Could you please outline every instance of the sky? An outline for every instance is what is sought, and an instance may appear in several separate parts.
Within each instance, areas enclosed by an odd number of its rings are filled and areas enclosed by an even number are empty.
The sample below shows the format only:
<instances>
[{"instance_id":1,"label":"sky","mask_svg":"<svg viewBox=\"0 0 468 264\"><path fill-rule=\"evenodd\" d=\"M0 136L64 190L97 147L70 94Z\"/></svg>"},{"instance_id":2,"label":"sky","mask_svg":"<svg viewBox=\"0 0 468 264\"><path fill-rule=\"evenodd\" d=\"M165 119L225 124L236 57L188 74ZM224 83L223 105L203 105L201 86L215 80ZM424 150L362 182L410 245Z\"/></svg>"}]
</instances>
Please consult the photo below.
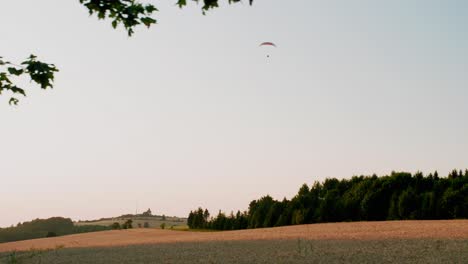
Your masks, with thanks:
<instances>
[{"instance_id":1,"label":"sky","mask_svg":"<svg viewBox=\"0 0 468 264\"><path fill-rule=\"evenodd\" d=\"M468 168L468 103L468 33L468 2L460 0L329 1L307 0L256 0L251 8L246 2L229 6L225 4L203 16L198 5L192 4L181 10L174 5L175 0L151 1L161 10L156 15L159 24L149 29L139 27L130 39L123 29L113 30L109 21L99 21L76 1L46 0L2 1L0 12L0 56L12 61L21 61L32 53L44 61L56 64L59 68L53 90L42 90L26 79L18 80L28 91L17 107L8 106L9 94L0 95L0 228L36 218L63 216L77 220L116 216L150 208L156 214L187 216L189 211L201 206L215 213L219 211L246 210L250 201L267 194L277 199L292 198L303 183L311 184L329 177L348 178L354 175L386 174L395 171L447 173L454 168ZM262 41L273 41L278 48L258 47Z\"/></svg>"}]
</instances>

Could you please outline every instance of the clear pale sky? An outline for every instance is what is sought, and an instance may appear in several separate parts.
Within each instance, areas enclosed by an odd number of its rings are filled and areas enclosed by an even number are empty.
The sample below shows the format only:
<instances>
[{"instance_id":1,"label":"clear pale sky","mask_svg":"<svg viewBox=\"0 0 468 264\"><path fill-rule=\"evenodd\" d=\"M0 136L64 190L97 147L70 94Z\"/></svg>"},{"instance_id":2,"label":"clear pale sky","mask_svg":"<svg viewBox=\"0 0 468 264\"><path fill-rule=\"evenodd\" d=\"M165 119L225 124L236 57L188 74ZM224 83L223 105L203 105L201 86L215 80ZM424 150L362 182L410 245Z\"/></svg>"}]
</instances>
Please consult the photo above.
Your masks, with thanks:
<instances>
[{"instance_id":1,"label":"clear pale sky","mask_svg":"<svg viewBox=\"0 0 468 264\"><path fill-rule=\"evenodd\" d=\"M443 174L454 168L468 168L468 32L468 2L461 0L326 1L300 0L255 0L253 8L246 3L217 9L204 16L196 4L180 11L174 4L175 0L154 1L161 11L156 15L160 23L149 30L142 28L130 39L123 30L111 30L110 21L98 21L96 17L90 17L78 1L48 0L2 1L0 12L0 56L18 62L33 53L59 67L54 90L43 91L25 80L29 95L16 107L8 107L8 95L0 96L0 187L0 226L8 226L23 221L54 216L70 217L75 220L100 218L135 212L136 202L140 212L150 207L154 213L183 216L198 206L208 207L213 212L246 209L250 201L268 193L278 199L293 196L301 185L330 177L345 178L362 174L386 174L392 171L429 172L436 170ZM274 41L279 47L268 51L257 46L264 41Z\"/></svg>"}]
</instances>

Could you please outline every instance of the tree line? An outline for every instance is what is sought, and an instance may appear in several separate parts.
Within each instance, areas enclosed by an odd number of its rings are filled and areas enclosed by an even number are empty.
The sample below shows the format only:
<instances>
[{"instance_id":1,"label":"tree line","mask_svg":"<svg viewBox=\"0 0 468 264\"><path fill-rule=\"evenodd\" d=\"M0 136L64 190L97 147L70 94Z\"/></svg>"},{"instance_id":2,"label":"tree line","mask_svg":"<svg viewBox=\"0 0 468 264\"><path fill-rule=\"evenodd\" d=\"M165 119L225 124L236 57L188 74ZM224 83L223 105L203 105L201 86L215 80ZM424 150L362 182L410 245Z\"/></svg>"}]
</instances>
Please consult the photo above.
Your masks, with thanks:
<instances>
[{"instance_id":1,"label":"tree line","mask_svg":"<svg viewBox=\"0 0 468 264\"><path fill-rule=\"evenodd\" d=\"M440 177L436 171L425 176L420 172L414 174L402 172L393 172L389 175L380 177L376 175L368 176L355 176L350 179L343 179L329 178L322 182L314 182L310 187L306 184L302 185L296 195L291 199L276 200L267 195L251 202L247 211L234 213L227 215L221 211L214 217L210 217L208 210L200 208L190 212L188 219L189 228L202 229L230 230L330 222L355 221L412 220L447 219L468 218L468 170L462 171L454 170L445 177Z\"/></svg>"},{"instance_id":2,"label":"tree line","mask_svg":"<svg viewBox=\"0 0 468 264\"><path fill-rule=\"evenodd\" d=\"M38 219L27 222L16 224L18 225L5 228L0 228L0 243L39 238L59 236L79 233L94 232L112 229L110 227L94 225L90 225L76 226L70 218L57 217L53 217L48 219Z\"/></svg>"}]
</instances>

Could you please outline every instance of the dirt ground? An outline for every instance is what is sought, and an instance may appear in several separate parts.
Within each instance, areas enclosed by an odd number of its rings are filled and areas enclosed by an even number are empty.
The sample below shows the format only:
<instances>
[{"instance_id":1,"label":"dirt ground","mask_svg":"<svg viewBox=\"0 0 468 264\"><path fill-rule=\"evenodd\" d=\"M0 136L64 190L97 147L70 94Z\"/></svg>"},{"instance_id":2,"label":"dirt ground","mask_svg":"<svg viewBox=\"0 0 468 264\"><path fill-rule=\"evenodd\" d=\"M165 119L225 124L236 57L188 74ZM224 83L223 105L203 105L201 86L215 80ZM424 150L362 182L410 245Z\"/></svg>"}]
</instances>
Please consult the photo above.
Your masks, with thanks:
<instances>
[{"instance_id":1,"label":"dirt ground","mask_svg":"<svg viewBox=\"0 0 468 264\"><path fill-rule=\"evenodd\" d=\"M400 221L333 223L292 226L272 228L217 232L196 232L153 229L140 229L107 231L73 235L51 238L38 239L0 244L0 252L23 251L35 249L74 248L109 247L138 245L143 244L162 244L186 242L248 241L281 240L296 240L300 239L311 240L358 240L363 241L395 239L468 239L468 220L444 220L440 221Z\"/></svg>"}]
</instances>

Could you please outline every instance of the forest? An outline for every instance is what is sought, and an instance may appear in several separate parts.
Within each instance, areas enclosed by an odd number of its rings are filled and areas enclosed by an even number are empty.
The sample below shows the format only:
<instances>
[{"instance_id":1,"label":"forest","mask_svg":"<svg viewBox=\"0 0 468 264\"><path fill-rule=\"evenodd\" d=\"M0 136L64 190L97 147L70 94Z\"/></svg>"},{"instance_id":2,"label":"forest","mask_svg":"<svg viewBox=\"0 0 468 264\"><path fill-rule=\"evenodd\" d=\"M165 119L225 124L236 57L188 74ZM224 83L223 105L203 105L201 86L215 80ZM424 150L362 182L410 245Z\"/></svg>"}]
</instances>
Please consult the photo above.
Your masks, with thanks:
<instances>
[{"instance_id":1,"label":"forest","mask_svg":"<svg viewBox=\"0 0 468 264\"><path fill-rule=\"evenodd\" d=\"M5 228L0 228L0 243L31 239L66 235L71 234L100 231L112 229L110 227L93 225L80 226L76 226L71 219L60 217L53 217L48 219L37 219L27 222L16 224L18 225Z\"/></svg>"},{"instance_id":2,"label":"forest","mask_svg":"<svg viewBox=\"0 0 468 264\"><path fill-rule=\"evenodd\" d=\"M303 184L296 195L291 199L276 200L267 195L250 202L247 211L231 212L228 216L220 210L216 216L212 217L207 209L199 208L189 213L188 224L191 229L232 230L330 222L357 221L412 220L451 219L468 218L468 171L454 170L445 177L439 177L437 171L424 176L420 171L414 174L403 172L393 172L389 175L379 177L375 174L371 176L355 176L350 179L343 179L329 178L321 182L315 182L310 186Z\"/></svg>"}]
</instances>

